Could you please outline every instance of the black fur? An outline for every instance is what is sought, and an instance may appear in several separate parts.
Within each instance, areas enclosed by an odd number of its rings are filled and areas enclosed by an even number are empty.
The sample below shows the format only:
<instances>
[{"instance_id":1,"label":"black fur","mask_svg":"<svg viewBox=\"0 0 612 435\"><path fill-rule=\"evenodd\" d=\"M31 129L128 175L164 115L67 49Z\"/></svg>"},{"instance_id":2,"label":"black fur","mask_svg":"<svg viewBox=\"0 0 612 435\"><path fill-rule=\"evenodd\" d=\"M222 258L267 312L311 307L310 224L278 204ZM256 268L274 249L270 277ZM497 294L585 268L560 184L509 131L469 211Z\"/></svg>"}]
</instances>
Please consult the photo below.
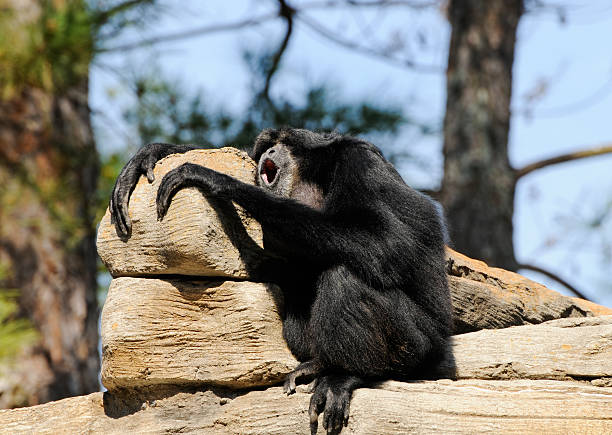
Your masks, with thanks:
<instances>
[{"instance_id":1,"label":"black fur","mask_svg":"<svg viewBox=\"0 0 612 435\"><path fill-rule=\"evenodd\" d=\"M153 182L154 178L153 169L156 162L162 158L174 153L183 153L197 147L189 145L179 145L159 143L153 143L140 148L136 154L125 166L120 173L113 189L109 205L111 213L111 223L115 224L116 230L119 237L124 240L130 237L131 233L131 220L128 213L128 206L129 198L141 175L146 175L149 182Z\"/></svg>"},{"instance_id":2,"label":"black fur","mask_svg":"<svg viewBox=\"0 0 612 435\"><path fill-rule=\"evenodd\" d=\"M207 195L230 199L242 206L262 225L265 249L284 259L286 264L277 270L274 280L279 283L285 296L283 332L290 349L303 364L286 380L285 391L291 394L295 389L295 379L304 375L318 378L310 405L311 428L316 433L318 413L324 412L323 425L329 432L338 432L347 421L351 392L367 380L392 378L403 379L420 377L444 356L451 327L450 299L446 279L444 253L445 229L437 206L432 200L409 187L376 147L360 139L332 134L323 135L304 130L265 130L257 139L251 155L256 161L271 147L280 143L285 145L298 165L300 181L314 184L322 195L322 205L318 210L290 198L277 196L260 187L246 184L228 176L194 164L186 164L165 175L158 191L158 217L163 219L175 191L187 186L197 186ZM113 204L121 204L123 198L116 197ZM115 222L125 222L125 218L115 218ZM111 208L114 214L124 212Z\"/></svg>"}]
</instances>

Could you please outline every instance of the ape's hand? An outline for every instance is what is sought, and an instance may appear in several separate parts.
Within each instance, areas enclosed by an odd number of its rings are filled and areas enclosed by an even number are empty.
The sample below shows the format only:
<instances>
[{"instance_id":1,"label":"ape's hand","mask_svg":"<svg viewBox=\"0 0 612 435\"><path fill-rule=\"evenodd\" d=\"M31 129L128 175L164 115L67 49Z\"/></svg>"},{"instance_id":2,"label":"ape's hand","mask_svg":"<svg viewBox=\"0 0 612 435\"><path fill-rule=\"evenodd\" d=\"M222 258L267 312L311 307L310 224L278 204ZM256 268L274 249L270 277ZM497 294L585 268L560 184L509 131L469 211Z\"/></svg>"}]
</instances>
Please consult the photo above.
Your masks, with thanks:
<instances>
[{"instance_id":1,"label":"ape's hand","mask_svg":"<svg viewBox=\"0 0 612 435\"><path fill-rule=\"evenodd\" d=\"M357 378L349 376L324 376L317 379L310 402L309 413L310 419L311 435L316 435L318 427L318 420L319 414L323 413L323 426L328 434L339 434L343 427L347 426L350 412L350 403L352 392L359 384L361 381Z\"/></svg>"},{"instance_id":2,"label":"ape's hand","mask_svg":"<svg viewBox=\"0 0 612 435\"><path fill-rule=\"evenodd\" d=\"M229 192L230 188L238 181L231 177L200 165L189 163L184 164L166 174L163 178L157 192L157 210L158 220L162 220L166 214L171 202L172 198L178 190L187 187L197 187L207 195L219 197Z\"/></svg>"},{"instance_id":3,"label":"ape's hand","mask_svg":"<svg viewBox=\"0 0 612 435\"><path fill-rule=\"evenodd\" d=\"M154 181L154 176L153 169L157 161L164 157L173 153L182 153L194 148L194 146L186 145L175 145L158 143L154 143L143 146L121 171L118 177L112 192L109 207L111 215L111 223L114 223L118 237L126 240L131 234L131 220L128 213L129 198L137 183L141 175L145 175L150 183Z\"/></svg>"}]
</instances>

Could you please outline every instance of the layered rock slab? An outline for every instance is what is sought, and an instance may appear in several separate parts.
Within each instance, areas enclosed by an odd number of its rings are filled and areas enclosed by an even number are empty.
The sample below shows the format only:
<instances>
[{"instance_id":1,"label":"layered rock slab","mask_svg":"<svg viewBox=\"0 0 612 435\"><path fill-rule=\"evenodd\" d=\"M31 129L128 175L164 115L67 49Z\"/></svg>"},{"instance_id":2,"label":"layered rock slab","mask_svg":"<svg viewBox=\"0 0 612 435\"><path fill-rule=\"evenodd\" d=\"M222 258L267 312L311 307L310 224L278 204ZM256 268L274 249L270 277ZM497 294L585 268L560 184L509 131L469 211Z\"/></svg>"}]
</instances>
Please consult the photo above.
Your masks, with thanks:
<instances>
[{"instance_id":1,"label":"layered rock slab","mask_svg":"<svg viewBox=\"0 0 612 435\"><path fill-rule=\"evenodd\" d=\"M97 249L101 259L113 276L138 276L162 274L175 274L244 279L249 278L252 270L257 268L262 255L262 234L260 225L245 213L243 209L232 203L209 200L196 188L186 188L177 192L163 221L157 221L156 202L157 190L165 174L186 162L199 164L232 176L243 182L254 184L256 168L252 159L245 153L236 149L227 147L219 149L193 150L183 154L174 154L160 160L154 168L155 182L149 183L143 175L132 193L129 204L129 212L132 222L132 233L129 239L121 241L112 225L108 208L99 226L97 237Z\"/></svg>"},{"instance_id":2,"label":"layered rock slab","mask_svg":"<svg viewBox=\"0 0 612 435\"><path fill-rule=\"evenodd\" d=\"M164 174L186 162L200 164L230 175L244 182L254 184L257 167L245 152L232 148L195 150L182 154L174 154L159 161L154 169L155 181L151 184L142 176L131 196L129 211L133 223L132 236L126 241L120 240L111 224L108 210L99 226L97 244L99 254L113 276L146 276L172 274L254 280L258 279L258 271L265 256L261 226L239 207L226 201L210 200L195 188L182 189L175 196L164 220L157 222L155 202L158 187ZM515 273L489 267L484 263L464 256L449 249L447 253L447 267L453 303L456 333L536 323L559 318L612 314L612 310L580 299L566 297Z\"/></svg>"},{"instance_id":3,"label":"layered rock slab","mask_svg":"<svg viewBox=\"0 0 612 435\"><path fill-rule=\"evenodd\" d=\"M279 383L297 364L283 339L279 311L283 309L279 291L275 285L237 281L193 281L181 279L153 279L122 277L112 281L102 313L101 322L102 350L102 382L110 391L118 388L165 384L184 385L214 385L235 388L255 387Z\"/></svg>"},{"instance_id":4,"label":"layered rock slab","mask_svg":"<svg viewBox=\"0 0 612 435\"><path fill-rule=\"evenodd\" d=\"M486 381L470 380L403 383L390 381L376 389L364 388L355 390L351 404L349 423L342 433L351 434L429 433L473 434L478 433L570 433L593 434L612 433L612 388L595 387L577 382L543 381ZM136 433L279 434L309 434L307 409L310 397L301 386L293 396L285 397L280 386L262 391L253 391L243 394L232 394L217 390L197 391L160 391L155 395L96 393L32 407L13 410L0 410L0 426L5 433L18 434L110 433L115 434ZM324 432L320 424L319 433Z\"/></svg>"},{"instance_id":5,"label":"layered rock slab","mask_svg":"<svg viewBox=\"0 0 612 435\"><path fill-rule=\"evenodd\" d=\"M186 161L203 164L251 183L254 178L254 163L236 150L200 151L169 157L156 166L156 182L150 185L142 178L133 196L130 211L134 224L132 238L125 242L117 239L107 214L99 229L98 245L102 257L115 277L103 313L103 381L110 391L18 410L0 412L0 426L9 433L141 432L158 433L308 433L308 396L301 387L296 395L285 397L278 386L254 392L244 390L277 384L297 364L282 339L280 318L283 303L275 286L242 281L175 278L151 279L151 275L177 274L251 280L262 253L262 235L256 223L232 204L209 201L195 189L181 190L170 208L167 228L155 221L155 192L164 173ZM505 379L400 383L387 381L376 389L364 388L354 392L349 426L343 433L483 433L487 432L612 433L611 318L590 316L612 312L606 308L557 294L517 274L490 267L450 251L448 264L457 332L538 323L557 318L583 317L541 324L463 334L454 338L455 370L458 378ZM572 380L564 382L516 378Z\"/></svg>"},{"instance_id":6,"label":"layered rock slab","mask_svg":"<svg viewBox=\"0 0 612 435\"><path fill-rule=\"evenodd\" d=\"M474 378L487 379L568 379L591 380L597 384L606 384L612 377L612 315L599 317L559 319L536 325L512 327L498 330L485 330L459 335L453 337L453 351L456 362L456 377L464 379Z\"/></svg>"},{"instance_id":7,"label":"layered rock slab","mask_svg":"<svg viewBox=\"0 0 612 435\"><path fill-rule=\"evenodd\" d=\"M136 278L125 277L113 279L102 314L103 384L110 389L162 385L213 385L234 388L250 388L278 384L297 364L283 339L280 315L283 306L279 290L276 286L249 282ZM612 315L598 317L562 319L535 325L527 325L495 330L484 330L453 337L453 351L456 374L448 364L440 374L450 377L494 379L595 379L612 377Z\"/></svg>"},{"instance_id":8,"label":"layered rock slab","mask_svg":"<svg viewBox=\"0 0 612 435\"><path fill-rule=\"evenodd\" d=\"M486 329L495 329L521 325L537 324L554 319L612 315L612 309L578 298L567 297L519 274L502 269L487 266L484 262L473 259L447 248L447 268L453 308L454 324L454 333L458 334Z\"/></svg>"}]
</instances>

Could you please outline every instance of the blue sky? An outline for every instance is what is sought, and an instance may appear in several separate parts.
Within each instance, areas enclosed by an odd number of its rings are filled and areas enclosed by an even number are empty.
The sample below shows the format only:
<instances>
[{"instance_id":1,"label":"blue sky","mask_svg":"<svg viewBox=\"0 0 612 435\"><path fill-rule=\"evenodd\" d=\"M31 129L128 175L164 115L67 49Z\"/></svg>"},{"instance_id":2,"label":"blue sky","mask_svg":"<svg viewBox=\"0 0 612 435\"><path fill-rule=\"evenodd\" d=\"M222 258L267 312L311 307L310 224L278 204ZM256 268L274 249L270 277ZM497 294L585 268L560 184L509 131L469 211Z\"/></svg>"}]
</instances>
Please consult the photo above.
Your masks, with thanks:
<instances>
[{"instance_id":1,"label":"blue sky","mask_svg":"<svg viewBox=\"0 0 612 435\"><path fill-rule=\"evenodd\" d=\"M556 2L569 6L565 25L554 12L524 16L520 24L515 58L510 146L510 158L513 165L520 166L544 158L612 141L612 4L608 1L563 1ZM340 99L356 102L364 98L405 107L409 115L427 122L442 122L445 102L445 68L450 28L438 9L407 13L404 9L368 10L357 13L342 11L313 12L310 16L347 37L369 43L383 43L395 35L410 35L405 44L417 62L441 66L441 73L418 73L337 47L297 21L289 48L283 59L283 68L273 85L272 93L298 97L306 85L324 81L333 84ZM611 259L603 254L605 247L612 244L612 215L608 217L601 230L592 232L582 230L584 221L593 220L612 200L612 155L550 167L529 175L519 182L516 198L515 243L518 261L537 264L561 275L596 301L612 307ZM180 78L195 90L202 88L212 104L222 104L237 111L244 107L249 89L249 77L242 61L242 52L245 48L258 49L279 43L285 26L279 19L261 26L237 32L218 33L160 45L154 48L103 56L97 60L107 66L161 69L172 77ZM142 36L174 32L211 23L232 22L245 17L275 11L277 2L245 0L211 2L183 1L180 10L170 1L163 21L143 34L125 35L123 42L136 40ZM103 113L113 128L106 128L98 147L103 151L125 146L118 109L127 98L114 74L103 68L94 68L91 77L91 106ZM428 162L428 166L403 165L399 168L406 181L416 187L437 185L441 176L441 137L422 138L406 130L392 146L410 150ZM543 97L530 106L532 114L525 114L526 96L545 84L547 91ZM533 273L525 274L563 293L561 285ZM418 32L428 41L423 47L415 37ZM114 99L108 99L109 89L119 91Z\"/></svg>"}]
</instances>

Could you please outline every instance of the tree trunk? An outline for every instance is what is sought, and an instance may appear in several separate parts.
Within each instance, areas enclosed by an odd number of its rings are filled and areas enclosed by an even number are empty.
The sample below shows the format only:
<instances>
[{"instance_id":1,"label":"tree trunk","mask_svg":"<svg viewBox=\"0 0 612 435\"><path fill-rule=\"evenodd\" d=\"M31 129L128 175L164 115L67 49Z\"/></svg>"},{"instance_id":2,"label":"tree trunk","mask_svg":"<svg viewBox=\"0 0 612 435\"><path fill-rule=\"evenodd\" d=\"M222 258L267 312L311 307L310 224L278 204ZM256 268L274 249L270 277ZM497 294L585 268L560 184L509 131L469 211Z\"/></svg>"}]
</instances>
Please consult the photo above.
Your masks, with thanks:
<instances>
[{"instance_id":1,"label":"tree trunk","mask_svg":"<svg viewBox=\"0 0 612 435\"><path fill-rule=\"evenodd\" d=\"M0 278L0 292L16 288L19 295L19 316L30 320L38 333L35 344L22 347L20 355L0 360L0 407L31 405L70 396L90 393L99 389L98 378L99 369L97 321L95 227L93 221L93 208L98 168L98 160L92 134L88 104L88 80L87 65L67 62L75 71L52 71L52 75L28 75L31 71L18 70L19 60L11 56L0 56L0 207L0 263L9 273ZM48 31L55 29L42 21L44 1L0 0L0 5L13 16L0 43L6 43L9 31L16 43L33 40L28 33L42 26ZM60 86L53 78L55 73L71 79ZM61 13L65 2L55 0L53 13ZM50 55L42 50L29 60L34 61L40 56ZM72 7L79 7L80 3L72 2ZM57 67L50 62L46 66Z\"/></svg>"},{"instance_id":2,"label":"tree trunk","mask_svg":"<svg viewBox=\"0 0 612 435\"><path fill-rule=\"evenodd\" d=\"M447 104L444 125L444 174L440 198L448 217L452 247L469 256L483 260L492 265L512 270L517 268L513 247L513 222L515 183L515 172L510 165L507 152L513 63L517 26L523 10L523 0L492 1L470 0L450 0L448 14L452 29L447 72Z\"/></svg>"}]
</instances>

